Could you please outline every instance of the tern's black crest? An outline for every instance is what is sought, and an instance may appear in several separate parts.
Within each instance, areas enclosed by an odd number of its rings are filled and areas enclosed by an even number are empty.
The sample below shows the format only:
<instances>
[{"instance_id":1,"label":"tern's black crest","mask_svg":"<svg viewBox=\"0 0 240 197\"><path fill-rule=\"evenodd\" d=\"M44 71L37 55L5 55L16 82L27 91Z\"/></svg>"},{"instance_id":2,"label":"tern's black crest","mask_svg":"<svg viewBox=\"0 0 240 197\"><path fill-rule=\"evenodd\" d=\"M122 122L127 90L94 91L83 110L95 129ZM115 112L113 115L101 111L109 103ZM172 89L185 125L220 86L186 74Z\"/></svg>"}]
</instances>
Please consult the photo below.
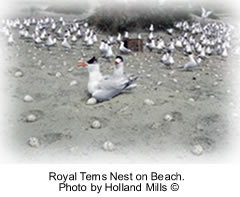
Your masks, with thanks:
<instances>
[{"instance_id":1,"label":"tern's black crest","mask_svg":"<svg viewBox=\"0 0 240 197\"><path fill-rule=\"evenodd\" d=\"M116 56L115 60L116 59L120 59L123 63L123 58L120 56Z\"/></svg>"},{"instance_id":2,"label":"tern's black crest","mask_svg":"<svg viewBox=\"0 0 240 197\"><path fill-rule=\"evenodd\" d=\"M97 60L95 56L93 57L89 60L86 62L89 64L93 64L97 62Z\"/></svg>"}]
</instances>

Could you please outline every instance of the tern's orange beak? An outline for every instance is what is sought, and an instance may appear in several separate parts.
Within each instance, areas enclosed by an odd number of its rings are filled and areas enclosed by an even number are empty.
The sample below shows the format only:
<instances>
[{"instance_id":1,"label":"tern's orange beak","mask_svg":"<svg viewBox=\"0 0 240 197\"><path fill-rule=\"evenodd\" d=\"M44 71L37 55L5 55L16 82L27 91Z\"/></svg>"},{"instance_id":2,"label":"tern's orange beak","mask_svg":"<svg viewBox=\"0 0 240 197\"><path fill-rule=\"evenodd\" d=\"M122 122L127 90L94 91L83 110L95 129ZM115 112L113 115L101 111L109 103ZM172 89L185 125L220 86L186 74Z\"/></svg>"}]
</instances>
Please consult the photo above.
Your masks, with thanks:
<instances>
[{"instance_id":1,"label":"tern's orange beak","mask_svg":"<svg viewBox=\"0 0 240 197\"><path fill-rule=\"evenodd\" d=\"M82 61L78 61L80 62L77 62L77 66L80 67L86 67L87 66L86 62Z\"/></svg>"},{"instance_id":2,"label":"tern's orange beak","mask_svg":"<svg viewBox=\"0 0 240 197\"><path fill-rule=\"evenodd\" d=\"M116 61L113 63L117 66L119 63Z\"/></svg>"}]
</instances>

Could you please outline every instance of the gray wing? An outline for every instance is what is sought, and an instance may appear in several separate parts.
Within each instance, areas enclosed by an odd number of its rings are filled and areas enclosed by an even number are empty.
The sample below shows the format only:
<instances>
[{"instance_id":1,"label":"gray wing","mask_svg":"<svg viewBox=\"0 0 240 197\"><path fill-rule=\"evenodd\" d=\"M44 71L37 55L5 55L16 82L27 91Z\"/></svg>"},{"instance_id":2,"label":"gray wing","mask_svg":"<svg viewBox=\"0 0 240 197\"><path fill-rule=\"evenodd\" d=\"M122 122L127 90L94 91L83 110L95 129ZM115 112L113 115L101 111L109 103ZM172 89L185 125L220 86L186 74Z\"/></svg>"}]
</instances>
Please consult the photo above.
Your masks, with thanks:
<instances>
[{"instance_id":1,"label":"gray wing","mask_svg":"<svg viewBox=\"0 0 240 197\"><path fill-rule=\"evenodd\" d=\"M101 80L99 84L100 88L91 95L99 101L109 100L114 97L118 95L125 89L130 85L133 84L131 83L137 79L131 79L126 77L118 78L114 78L111 76L110 78Z\"/></svg>"},{"instance_id":2,"label":"gray wing","mask_svg":"<svg viewBox=\"0 0 240 197\"><path fill-rule=\"evenodd\" d=\"M93 97L99 101L109 100L121 93L122 90L118 89L100 89L96 91L92 94L92 98Z\"/></svg>"},{"instance_id":3,"label":"gray wing","mask_svg":"<svg viewBox=\"0 0 240 197\"><path fill-rule=\"evenodd\" d=\"M193 69L198 65L192 62L189 62L185 64L183 70L191 70Z\"/></svg>"},{"instance_id":4,"label":"gray wing","mask_svg":"<svg viewBox=\"0 0 240 197\"><path fill-rule=\"evenodd\" d=\"M101 90L102 89L108 90L115 89L120 89L120 90L124 88L125 88L126 84L130 83L129 82L129 79L125 77L116 78L113 76L109 76L107 77L102 79L99 84Z\"/></svg>"}]
</instances>

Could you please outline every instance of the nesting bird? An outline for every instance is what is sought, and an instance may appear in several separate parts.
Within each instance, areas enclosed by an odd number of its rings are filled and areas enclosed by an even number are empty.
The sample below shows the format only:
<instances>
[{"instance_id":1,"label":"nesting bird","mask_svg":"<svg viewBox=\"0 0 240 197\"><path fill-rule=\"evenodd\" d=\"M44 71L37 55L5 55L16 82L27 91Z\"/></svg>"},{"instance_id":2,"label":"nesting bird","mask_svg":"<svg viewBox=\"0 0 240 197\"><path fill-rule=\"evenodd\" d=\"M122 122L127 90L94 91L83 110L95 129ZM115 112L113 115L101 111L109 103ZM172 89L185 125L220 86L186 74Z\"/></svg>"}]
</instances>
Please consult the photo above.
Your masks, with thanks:
<instances>
[{"instance_id":1,"label":"nesting bird","mask_svg":"<svg viewBox=\"0 0 240 197\"><path fill-rule=\"evenodd\" d=\"M122 40L120 44L119 51L123 54L127 54L131 53L131 50L127 48L124 46L124 42Z\"/></svg>"},{"instance_id":2,"label":"nesting bird","mask_svg":"<svg viewBox=\"0 0 240 197\"><path fill-rule=\"evenodd\" d=\"M192 53L189 53L188 58L189 56L189 60L186 64L176 67L179 69L181 69L187 71L191 71L195 68L196 68L198 64L194 58Z\"/></svg>"},{"instance_id":3,"label":"nesting bird","mask_svg":"<svg viewBox=\"0 0 240 197\"><path fill-rule=\"evenodd\" d=\"M86 62L79 62L78 65L80 67L87 67L88 69L89 74L88 87L88 91L90 95L98 101L100 102L104 101L109 100L118 95L121 93L133 83L136 79L131 79L122 77L110 76L103 76L100 70L100 66L96 58L92 57L91 59Z\"/></svg>"}]
</instances>

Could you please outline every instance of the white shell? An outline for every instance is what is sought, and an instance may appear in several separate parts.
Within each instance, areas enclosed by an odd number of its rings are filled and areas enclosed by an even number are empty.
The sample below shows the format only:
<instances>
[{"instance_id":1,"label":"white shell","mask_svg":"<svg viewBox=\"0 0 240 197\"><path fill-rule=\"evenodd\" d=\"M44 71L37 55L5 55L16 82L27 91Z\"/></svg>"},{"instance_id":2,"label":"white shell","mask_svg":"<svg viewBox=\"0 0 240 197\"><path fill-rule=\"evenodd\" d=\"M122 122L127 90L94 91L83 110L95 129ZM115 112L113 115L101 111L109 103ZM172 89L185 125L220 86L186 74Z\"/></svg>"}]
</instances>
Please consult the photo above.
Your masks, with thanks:
<instances>
[{"instance_id":1,"label":"white shell","mask_svg":"<svg viewBox=\"0 0 240 197\"><path fill-rule=\"evenodd\" d=\"M30 137L28 141L29 146L36 148L40 147L40 142L38 138L34 137Z\"/></svg>"},{"instance_id":2,"label":"white shell","mask_svg":"<svg viewBox=\"0 0 240 197\"><path fill-rule=\"evenodd\" d=\"M158 81L157 84L158 86L162 85L162 81Z\"/></svg>"},{"instance_id":3,"label":"white shell","mask_svg":"<svg viewBox=\"0 0 240 197\"><path fill-rule=\"evenodd\" d=\"M149 99L145 99L144 102L144 104L149 105L154 105L155 104L154 101L153 101Z\"/></svg>"},{"instance_id":4,"label":"white shell","mask_svg":"<svg viewBox=\"0 0 240 197\"><path fill-rule=\"evenodd\" d=\"M15 73L15 77L22 77L23 75L24 74L20 71L18 71Z\"/></svg>"},{"instance_id":5,"label":"white shell","mask_svg":"<svg viewBox=\"0 0 240 197\"><path fill-rule=\"evenodd\" d=\"M201 89L201 86L200 85L196 85L195 88L196 89Z\"/></svg>"},{"instance_id":6,"label":"white shell","mask_svg":"<svg viewBox=\"0 0 240 197\"><path fill-rule=\"evenodd\" d=\"M39 60L37 64L39 66L43 65L42 64L42 60Z\"/></svg>"},{"instance_id":7,"label":"white shell","mask_svg":"<svg viewBox=\"0 0 240 197\"><path fill-rule=\"evenodd\" d=\"M59 72L57 72L56 75L56 77L61 77L63 75Z\"/></svg>"},{"instance_id":8,"label":"white shell","mask_svg":"<svg viewBox=\"0 0 240 197\"><path fill-rule=\"evenodd\" d=\"M70 82L70 86L74 86L78 84L79 83L75 80L74 80Z\"/></svg>"},{"instance_id":9,"label":"white shell","mask_svg":"<svg viewBox=\"0 0 240 197\"><path fill-rule=\"evenodd\" d=\"M203 125L199 124L198 123L196 128L198 129L196 130L203 131L204 129Z\"/></svg>"},{"instance_id":10,"label":"white shell","mask_svg":"<svg viewBox=\"0 0 240 197\"><path fill-rule=\"evenodd\" d=\"M106 151L113 151L115 149L115 145L111 142L110 141L106 141L103 145L103 149Z\"/></svg>"},{"instance_id":11,"label":"white shell","mask_svg":"<svg viewBox=\"0 0 240 197\"><path fill-rule=\"evenodd\" d=\"M164 120L167 121L173 121L173 116L169 114L167 114L164 116Z\"/></svg>"},{"instance_id":12,"label":"white shell","mask_svg":"<svg viewBox=\"0 0 240 197\"><path fill-rule=\"evenodd\" d=\"M95 98L92 98L88 99L88 100L86 104L89 105L93 105L97 103L97 100Z\"/></svg>"},{"instance_id":13,"label":"white shell","mask_svg":"<svg viewBox=\"0 0 240 197\"><path fill-rule=\"evenodd\" d=\"M29 114L26 119L27 122L33 122L37 120L37 119L36 115L32 114Z\"/></svg>"},{"instance_id":14,"label":"white shell","mask_svg":"<svg viewBox=\"0 0 240 197\"><path fill-rule=\"evenodd\" d=\"M195 155L199 156L202 155L204 150L202 146L198 144L196 146L195 144L192 148L191 152Z\"/></svg>"},{"instance_id":15,"label":"white shell","mask_svg":"<svg viewBox=\"0 0 240 197\"><path fill-rule=\"evenodd\" d=\"M29 95L25 95L23 100L25 101L23 102L32 102L33 100L33 98Z\"/></svg>"},{"instance_id":16,"label":"white shell","mask_svg":"<svg viewBox=\"0 0 240 197\"><path fill-rule=\"evenodd\" d=\"M173 82L178 83L178 81L175 77L173 80Z\"/></svg>"},{"instance_id":17,"label":"white shell","mask_svg":"<svg viewBox=\"0 0 240 197\"><path fill-rule=\"evenodd\" d=\"M74 69L74 67L70 67L68 70L68 72L72 72Z\"/></svg>"},{"instance_id":18,"label":"white shell","mask_svg":"<svg viewBox=\"0 0 240 197\"><path fill-rule=\"evenodd\" d=\"M195 102L196 101L192 98L189 98L190 103L191 102Z\"/></svg>"},{"instance_id":19,"label":"white shell","mask_svg":"<svg viewBox=\"0 0 240 197\"><path fill-rule=\"evenodd\" d=\"M91 125L92 128L97 129L101 128L101 124L100 121L96 120L94 120Z\"/></svg>"}]
</instances>

